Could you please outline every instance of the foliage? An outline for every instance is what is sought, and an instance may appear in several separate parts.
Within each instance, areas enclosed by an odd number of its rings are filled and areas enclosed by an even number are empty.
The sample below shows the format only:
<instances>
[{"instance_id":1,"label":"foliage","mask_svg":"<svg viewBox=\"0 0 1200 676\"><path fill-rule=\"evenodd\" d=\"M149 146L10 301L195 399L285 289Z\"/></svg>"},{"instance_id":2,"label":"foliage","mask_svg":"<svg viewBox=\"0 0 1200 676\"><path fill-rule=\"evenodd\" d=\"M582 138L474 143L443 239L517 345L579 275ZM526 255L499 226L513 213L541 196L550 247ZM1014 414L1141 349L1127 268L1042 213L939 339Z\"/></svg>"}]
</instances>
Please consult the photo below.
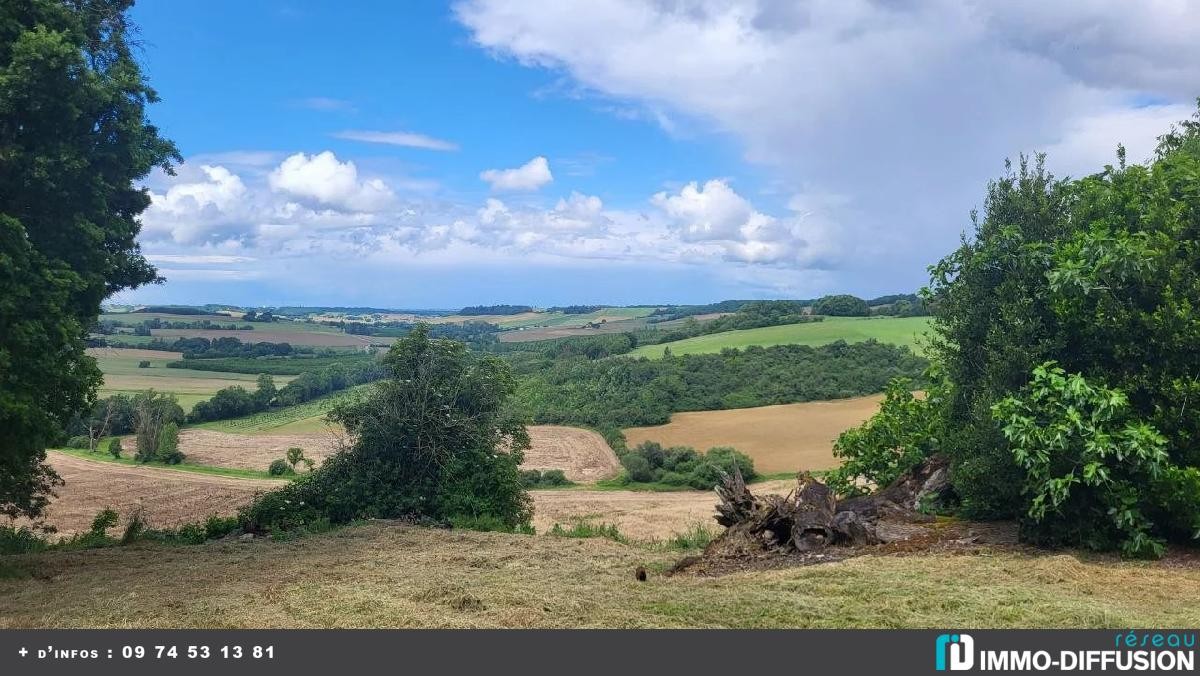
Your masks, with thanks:
<instances>
[{"instance_id":1,"label":"foliage","mask_svg":"<svg viewBox=\"0 0 1200 676\"><path fill-rule=\"evenodd\" d=\"M1168 461L1166 438L1150 424L1133 416L1128 398L1122 391L1093 384L1079 374L1068 374L1051 361L1034 368L1032 383L1018 396L1009 397L994 405L994 417L1003 424L1003 433L1011 444L1016 461L1025 471L1024 493L1029 501L1023 528L1031 540L1056 544L1081 545L1096 549L1109 549L1119 544L1123 552L1132 556L1161 556L1164 545L1148 515L1158 507L1149 503L1154 493L1144 489L1160 482ZM1195 528L1200 529L1200 505L1191 505Z\"/></svg>"},{"instance_id":2,"label":"foliage","mask_svg":"<svg viewBox=\"0 0 1200 676\"><path fill-rule=\"evenodd\" d=\"M268 374L260 374L255 392L251 392L240 386L233 386L219 390L211 399L197 403L188 417L189 422L197 423L238 418L265 411L273 407L285 407L294 406L339 391L384 377L387 369L377 360L373 358L365 362L356 362L349 365L334 363L317 372L305 371L282 388L277 388Z\"/></svg>"},{"instance_id":3,"label":"foliage","mask_svg":"<svg viewBox=\"0 0 1200 676\"><path fill-rule=\"evenodd\" d=\"M88 449L90 446L90 441L88 437L84 436L74 436L67 440L66 445L68 448L79 449Z\"/></svg>"},{"instance_id":4,"label":"foliage","mask_svg":"<svg viewBox=\"0 0 1200 676\"><path fill-rule=\"evenodd\" d=\"M729 447L716 447L701 453L690 447L683 446L664 448L660 443L647 441L621 454L620 460L625 470L624 480L633 483L650 483L710 490L720 481L722 474L732 474L736 465L746 480L750 481L758 477L751 458Z\"/></svg>"},{"instance_id":5,"label":"foliage","mask_svg":"<svg viewBox=\"0 0 1200 676\"><path fill-rule=\"evenodd\" d=\"M265 494L240 513L243 526L247 531L288 530L322 519L335 524L363 518L420 518L447 519L453 516L492 517L513 528L530 520L531 502L521 483L518 467L530 441L523 425L502 410L515 385L509 367L495 356L471 354L462 343L431 338L423 325L394 344L382 362L390 376L378 383L369 395L340 403L329 417L344 426L354 442L287 487Z\"/></svg>"},{"instance_id":6,"label":"foliage","mask_svg":"<svg viewBox=\"0 0 1200 676\"><path fill-rule=\"evenodd\" d=\"M885 486L938 450L941 433L937 407L941 400L937 388L931 388L926 398L917 398L912 392L913 385L908 379L898 378L888 384L879 412L860 426L843 432L834 444L833 455L843 460L842 465L826 474L825 482L841 496L858 495L871 487Z\"/></svg>"},{"instance_id":7,"label":"foliage","mask_svg":"<svg viewBox=\"0 0 1200 676\"><path fill-rule=\"evenodd\" d=\"M45 550L48 546L47 540L29 527L18 527L10 525L0 526L0 555L24 554L37 552Z\"/></svg>"},{"instance_id":8,"label":"foliage","mask_svg":"<svg viewBox=\"0 0 1200 676\"><path fill-rule=\"evenodd\" d=\"M676 533L661 544L668 549L685 551L694 550L702 550L718 536L720 531L709 526L702 522L695 522L684 531Z\"/></svg>"},{"instance_id":9,"label":"foliage","mask_svg":"<svg viewBox=\"0 0 1200 676\"><path fill-rule=\"evenodd\" d=\"M117 525L119 519L118 515L114 510L106 508L97 514L92 522L90 530L94 533L104 534L108 529Z\"/></svg>"},{"instance_id":10,"label":"foliage","mask_svg":"<svg viewBox=\"0 0 1200 676\"><path fill-rule=\"evenodd\" d=\"M820 315L846 317L861 316L866 316L870 315L870 309L866 301L853 295L842 294L825 296L814 302L812 310L814 314Z\"/></svg>"},{"instance_id":11,"label":"foliage","mask_svg":"<svg viewBox=\"0 0 1200 676\"><path fill-rule=\"evenodd\" d=\"M498 305L485 305L469 306L462 309L457 314L461 316L505 315L513 315L532 312L533 308L527 305L511 305L502 304Z\"/></svg>"},{"instance_id":12,"label":"foliage","mask_svg":"<svg viewBox=\"0 0 1200 676\"><path fill-rule=\"evenodd\" d=\"M538 423L578 425L597 429L617 451L624 447L620 428L667 423L673 412L727 409L859 396L881 391L891 379L900 376L918 379L928 363L905 348L869 341L852 344L838 342L818 347L784 345L767 348L756 347L657 360L623 357L597 361L582 359L546 360L522 353L508 356L517 371L524 374L511 406L520 416Z\"/></svg>"},{"instance_id":13,"label":"foliage","mask_svg":"<svg viewBox=\"0 0 1200 676\"><path fill-rule=\"evenodd\" d=\"M121 440L119 438L113 437L108 443L106 451L110 455L115 459L120 459L123 451Z\"/></svg>"},{"instance_id":14,"label":"foliage","mask_svg":"<svg viewBox=\"0 0 1200 676\"><path fill-rule=\"evenodd\" d=\"M163 428L159 438L158 447L153 459L166 464L180 464L184 459L184 455L179 449L179 429L177 423L173 422L168 422Z\"/></svg>"},{"instance_id":15,"label":"foliage","mask_svg":"<svg viewBox=\"0 0 1200 676\"><path fill-rule=\"evenodd\" d=\"M294 467L285 459L280 458L272 461L268 468L268 473L272 476L279 476L290 475L295 473Z\"/></svg>"},{"instance_id":16,"label":"foliage","mask_svg":"<svg viewBox=\"0 0 1200 676\"><path fill-rule=\"evenodd\" d=\"M163 459L162 451L164 434L168 427L174 428L175 444L177 449L178 425L184 418L183 412L174 395L159 393L149 390L135 396L134 403L136 438L135 460L143 463Z\"/></svg>"},{"instance_id":17,"label":"foliage","mask_svg":"<svg viewBox=\"0 0 1200 676\"><path fill-rule=\"evenodd\" d=\"M130 0L94 0L66 3L55 0L28 0L0 5L0 327L0 506L0 515L39 517L58 478L44 462L45 448L57 439L70 416L91 406L101 375L93 359L84 353L86 330L98 318L101 301L115 292L156 281L155 270L139 252L135 239L140 227L138 217L151 201L146 191L136 184L157 166L167 171L179 154L146 119L145 110L156 98L139 69L129 41L126 14Z\"/></svg>"},{"instance_id":18,"label":"foliage","mask_svg":"<svg viewBox=\"0 0 1200 676\"><path fill-rule=\"evenodd\" d=\"M553 469L543 470L532 469L528 470L521 470L520 475L521 481L523 486L528 489L541 488L553 488L573 485L573 482L566 478L563 470Z\"/></svg>"},{"instance_id":19,"label":"foliage","mask_svg":"<svg viewBox=\"0 0 1200 676\"><path fill-rule=\"evenodd\" d=\"M372 363L375 357L369 353L352 352L324 356L315 354L293 354L286 356L240 357L229 357L179 360L167 362L167 368L179 368L204 371L280 375L297 375L307 372L317 372L334 365L349 367Z\"/></svg>"}]
</instances>

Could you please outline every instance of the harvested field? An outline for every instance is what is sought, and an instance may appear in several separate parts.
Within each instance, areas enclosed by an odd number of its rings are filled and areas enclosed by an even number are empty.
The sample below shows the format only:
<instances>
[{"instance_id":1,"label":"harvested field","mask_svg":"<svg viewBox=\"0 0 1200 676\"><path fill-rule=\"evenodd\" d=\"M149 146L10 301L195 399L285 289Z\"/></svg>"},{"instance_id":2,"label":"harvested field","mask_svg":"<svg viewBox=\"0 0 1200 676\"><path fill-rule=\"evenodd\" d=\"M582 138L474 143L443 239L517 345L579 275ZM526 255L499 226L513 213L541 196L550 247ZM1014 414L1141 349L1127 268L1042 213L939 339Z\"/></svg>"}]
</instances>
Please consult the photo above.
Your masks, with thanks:
<instances>
[{"instance_id":1,"label":"harvested field","mask_svg":"<svg viewBox=\"0 0 1200 676\"><path fill-rule=\"evenodd\" d=\"M249 435L231 434L203 429L190 428L180 431L179 446L189 464L265 471L273 460L285 457L288 447L301 447L306 455L318 463L333 452L337 441L335 433L331 430L306 434L265 434ZM122 442L125 448L134 448L136 444L134 437L126 437Z\"/></svg>"},{"instance_id":2,"label":"harvested field","mask_svg":"<svg viewBox=\"0 0 1200 676\"><path fill-rule=\"evenodd\" d=\"M840 433L863 422L878 410L882 394L848 399L728 410L680 413L672 415L670 423L660 426L629 428L625 432L630 447L645 441L656 441L666 446L679 445L691 446L703 451L715 446L731 446L751 457L758 471L767 473L830 469L841 464L832 454L833 443Z\"/></svg>"},{"instance_id":3,"label":"harvested field","mask_svg":"<svg viewBox=\"0 0 1200 676\"><path fill-rule=\"evenodd\" d=\"M591 482L614 477L619 473L621 466L615 454L601 436L594 431L573 427L543 425L528 427L532 447L525 451L522 469L561 469L569 480L577 482Z\"/></svg>"},{"instance_id":4,"label":"harvested field","mask_svg":"<svg viewBox=\"0 0 1200 676\"><path fill-rule=\"evenodd\" d=\"M151 331L153 336L170 340L183 337L200 337L212 339L227 337L233 337L245 342L285 342L296 345L327 347L363 346L373 344L390 344L395 339L389 338L365 336L314 330L282 330L264 329L260 330L256 327L254 331L184 329L156 329Z\"/></svg>"},{"instance_id":5,"label":"harvested field","mask_svg":"<svg viewBox=\"0 0 1200 676\"><path fill-rule=\"evenodd\" d=\"M597 539L588 540L418 528L389 522L373 523L289 541L218 541L190 547L145 543L125 547L4 557L9 574L0 580L0 627L81 627L362 628L405 627L478 628L666 627L799 628L1068 627L1072 628L1191 627L1200 624L1200 605L1185 601L1200 596L1200 569L1061 553L1051 555L999 550L978 555L922 553L900 556L865 556L823 565L741 573L715 578L662 575L681 553ZM648 582L636 582L632 571L640 564L650 571Z\"/></svg>"},{"instance_id":6,"label":"harvested field","mask_svg":"<svg viewBox=\"0 0 1200 676\"><path fill-rule=\"evenodd\" d=\"M539 533L547 532L556 523L568 525L582 521L616 524L622 534L634 540L643 541L663 539L686 530L698 522L710 528L719 529L713 520L718 499L712 491L693 491L661 492L614 490L535 490L530 492L535 501L534 526ZM795 487L794 480L777 480L754 485L754 490L762 494L785 493Z\"/></svg>"},{"instance_id":7,"label":"harvested field","mask_svg":"<svg viewBox=\"0 0 1200 676\"><path fill-rule=\"evenodd\" d=\"M54 491L58 494L48 509L47 522L58 528L60 534L69 534L87 530L96 514L107 507L115 510L124 519L140 506L148 523L154 527L172 527L201 520L212 514L231 515L257 492L280 486L279 481L229 478L154 467L132 467L110 463L90 461L51 451L47 453L49 463L67 483Z\"/></svg>"}]
</instances>

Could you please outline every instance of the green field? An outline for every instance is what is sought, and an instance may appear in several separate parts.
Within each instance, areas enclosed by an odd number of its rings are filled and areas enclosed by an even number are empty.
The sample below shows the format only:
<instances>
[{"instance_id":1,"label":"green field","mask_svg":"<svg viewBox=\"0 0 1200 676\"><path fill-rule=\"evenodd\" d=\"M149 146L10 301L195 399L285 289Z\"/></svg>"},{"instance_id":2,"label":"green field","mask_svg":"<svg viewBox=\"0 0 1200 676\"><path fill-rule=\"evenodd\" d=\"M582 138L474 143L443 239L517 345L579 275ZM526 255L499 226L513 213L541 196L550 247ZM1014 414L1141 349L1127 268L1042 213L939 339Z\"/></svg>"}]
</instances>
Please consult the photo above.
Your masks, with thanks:
<instances>
[{"instance_id":1,"label":"green field","mask_svg":"<svg viewBox=\"0 0 1200 676\"><path fill-rule=\"evenodd\" d=\"M612 322L640 318L650 315L656 307L637 307L621 308L604 308L595 312L582 314L567 314L559 312L538 313L536 317L521 316L511 321L499 320L494 322L503 329L514 329L534 327L572 327L583 326L591 322L605 320Z\"/></svg>"},{"instance_id":2,"label":"green field","mask_svg":"<svg viewBox=\"0 0 1200 676\"><path fill-rule=\"evenodd\" d=\"M324 415L337 403L369 386L361 385L300 404L261 412L240 418L216 421L200 424L196 428L236 434L250 434L268 432L279 434L286 433L301 433L318 431L324 428Z\"/></svg>"},{"instance_id":3,"label":"green field","mask_svg":"<svg viewBox=\"0 0 1200 676\"><path fill-rule=\"evenodd\" d=\"M101 397L117 393L132 394L149 389L174 394L185 411L189 411L198 402L209 398L222 388L239 385L251 390L256 387L257 374L203 371L190 369L165 368L166 363L177 359L179 353L143 350L129 350L113 348L90 348L88 353L96 358L104 377L104 382L100 389ZM275 384L280 387L292 380L292 376L274 376ZM141 368L137 365L144 360L150 363L149 368Z\"/></svg>"},{"instance_id":4,"label":"green field","mask_svg":"<svg viewBox=\"0 0 1200 676\"><path fill-rule=\"evenodd\" d=\"M665 347L669 347L674 355L715 353L727 348L737 348L791 344L818 346L841 340L848 342L860 342L870 339L885 343L908 346L919 352L918 337L925 332L929 321L929 317L890 318L836 318L832 317L820 322L783 325L710 334L668 343L638 347L630 355L661 359Z\"/></svg>"}]
</instances>

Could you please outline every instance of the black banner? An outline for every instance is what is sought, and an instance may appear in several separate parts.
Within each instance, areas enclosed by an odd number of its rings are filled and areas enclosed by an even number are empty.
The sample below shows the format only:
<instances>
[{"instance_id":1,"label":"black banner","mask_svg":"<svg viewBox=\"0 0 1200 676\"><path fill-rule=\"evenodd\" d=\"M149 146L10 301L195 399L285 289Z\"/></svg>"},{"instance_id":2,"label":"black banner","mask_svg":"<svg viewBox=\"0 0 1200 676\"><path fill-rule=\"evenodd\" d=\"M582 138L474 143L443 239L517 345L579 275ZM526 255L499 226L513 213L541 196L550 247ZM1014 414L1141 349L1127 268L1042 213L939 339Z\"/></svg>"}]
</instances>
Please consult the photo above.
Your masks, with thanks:
<instances>
[{"instance_id":1,"label":"black banner","mask_svg":"<svg viewBox=\"0 0 1200 676\"><path fill-rule=\"evenodd\" d=\"M1196 630L946 630L767 630L763 631L685 630L9 630L0 632L0 674L120 674L337 674L352 670L370 673L625 674L634 673L750 675L817 674L1058 673L1119 673L1129 671L1189 673L1195 670Z\"/></svg>"}]
</instances>

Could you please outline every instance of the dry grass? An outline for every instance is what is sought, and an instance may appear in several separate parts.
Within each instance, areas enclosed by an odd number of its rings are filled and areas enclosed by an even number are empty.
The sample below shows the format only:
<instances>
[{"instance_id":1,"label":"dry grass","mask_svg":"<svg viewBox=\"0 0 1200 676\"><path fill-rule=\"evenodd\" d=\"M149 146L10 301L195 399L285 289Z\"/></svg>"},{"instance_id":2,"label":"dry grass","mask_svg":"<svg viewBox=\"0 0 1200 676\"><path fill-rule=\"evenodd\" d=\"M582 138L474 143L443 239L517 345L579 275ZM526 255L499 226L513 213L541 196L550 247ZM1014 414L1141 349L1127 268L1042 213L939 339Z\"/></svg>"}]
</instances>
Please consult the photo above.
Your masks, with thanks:
<instances>
[{"instance_id":1,"label":"dry grass","mask_svg":"<svg viewBox=\"0 0 1200 676\"><path fill-rule=\"evenodd\" d=\"M124 519L141 507L149 524L155 527L172 527L202 520L212 514L231 515L257 492L277 487L281 482L213 476L155 467L137 467L87 460L52 451L48 455L49 463L67 483L55 490L57 495L49 508L46 521L64 535L87 530L96 514L107 507L115 510Z\"/></svg>"},{"instance_id":2,"label":"dry grass","mask_svg":"<svg viewBox=\"0 0 1200 676\"><path fill-rule=\"evenodd\" d=\"M680 413L672 415L670 423L661 426L630 428L625 431L630 447L647 440L669 445L691 446L703 451L716 446L732 446L753 458L757 471L768 473L829 469L839 465L840 461L832 455L833 442L842 431L860 424L876 412L882 399L881 394L858 398L728 410Z\"/></svg>"},{"instance_id":3,"label":"dry grass","mask_svg":"<svg viewBox=\"0 0 1200 676\"><path fill-rule=\"evenodd\" d=\"M1200 570L1077 558L1072 555L1037 556L1003 551L974 555L867 556L831 564L735 574L717 578L663 577L660 572L678 556L658 549L609 541L431 530L380 522L293 541L223 541L194 546L142 544L123 548L5 557L9 575L0 581L0 627L309 627L744 627L1182 627L1200 625L1200 607L1188 601L1200 595ZM649 582L635 582L633 570L643 564L651 571Z\"/></svg>"},{"instance_id":4,"label":"dry grass","mask_svg":"<svg viewBox=\"0 0 1200 676\"><path fill-rule=\"evenodd\" d=\"M528 427L532 447L524 452L523 469L562 469L567 478L576 482L591 482L614 477L620 472L621 465L615 454L599 434L590 430L563 426L542 425Z\"/></svg>"},{"instance_id":5,"label":"dry grass","mask_svg":"<svg viewBox=\"0 0 1200 676\"><path fill-rule=\"evenodd\" d=\"M305 456L319 463L334 452L337 442L336 434L330 429L304 434L262 434L248 435L232 434L202 429L190 428L180 432L180 450L184 453L188 463L211 466L265 471L273 460L285 457L288 448L299 447L304 450ZM134 437L128 437L122 441L125 448L134 448Z\"/></svg>"},{"instance_id":6,"label":"dry grass","mask_svg":"<svg viewBox=\"0 0 1200 676\"><path fill-rule=\"evenodd\" d=\"M707 491L658 492L613 490L531 490L535 503L534 526L538 532L545 532L556 523L569 524L585 521L601 522L615 524L625 536L638 541L662 540L687 529L698 522L715 526L712 520L718 500L714 493ZM794 480L779 480L754 485L755 494L786 493L795 486Z\"/></svg>"}]
</instances>

